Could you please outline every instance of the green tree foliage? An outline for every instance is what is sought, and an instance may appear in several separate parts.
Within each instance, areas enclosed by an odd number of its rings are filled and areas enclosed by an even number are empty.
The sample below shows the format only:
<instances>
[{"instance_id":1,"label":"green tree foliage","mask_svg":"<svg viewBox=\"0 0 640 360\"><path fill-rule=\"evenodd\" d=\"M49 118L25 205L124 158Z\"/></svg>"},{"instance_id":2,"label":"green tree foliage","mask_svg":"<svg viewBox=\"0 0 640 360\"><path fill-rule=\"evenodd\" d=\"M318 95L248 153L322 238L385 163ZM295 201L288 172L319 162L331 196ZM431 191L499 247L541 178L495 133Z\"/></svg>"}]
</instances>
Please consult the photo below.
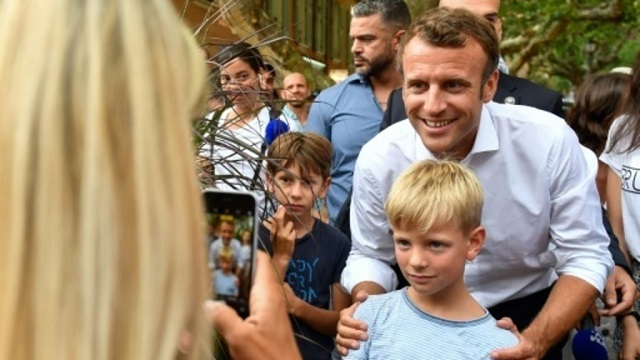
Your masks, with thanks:
<instances>
[{"instance_id":1,"label":"green tree foliage","mask_svg":"<svg viewBox=\"0 0 640 360\"><path fill-rule=\"evenodd\" d=\"M502 0L501 15L503 21L504 35L501 50L513 73L520 75L562 91L567 91L579 85L588 74L605 72L616 66L631 66L636 54L640 48L638 38L640 18L640 0L567 0L563 1L551 0Z\"/></svg>"},{"instance_id":2,"label":"green tree foliage","mask_svg":"<svg viewBox=\"0 0 640 360\"><path fill-rule=\"evenodd\" d=\"M566 92L577 87L588 74L606 72L617 66L631 66L640 48L640 0L502 0L501 11L504 32L501 51L514 74L528 78L562 92ZM431 8L437 6L439 0L406 0L414 17Z\"/></svg>"}]
</instances>

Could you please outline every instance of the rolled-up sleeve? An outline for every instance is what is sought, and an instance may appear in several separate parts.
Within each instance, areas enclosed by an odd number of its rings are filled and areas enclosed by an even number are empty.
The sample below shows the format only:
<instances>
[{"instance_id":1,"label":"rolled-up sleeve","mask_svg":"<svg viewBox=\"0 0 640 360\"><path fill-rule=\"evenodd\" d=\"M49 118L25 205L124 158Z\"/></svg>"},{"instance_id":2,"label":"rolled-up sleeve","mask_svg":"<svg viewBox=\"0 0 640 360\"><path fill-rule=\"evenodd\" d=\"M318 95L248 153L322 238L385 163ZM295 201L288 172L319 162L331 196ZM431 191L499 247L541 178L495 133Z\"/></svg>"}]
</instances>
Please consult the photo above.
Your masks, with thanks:
<instances>
[{"instance_id":1,"label":"rolled-up sleeve","mask_svg":"<svg viewBox=\"0 0 640 360\"><path fill-rule=\"evenodd\" d=\"M609 241L602 220L602 212L595 181L595 168L589 167L574 133L567 126L556 142L550 158L549 166L551 199L551 223L550 227L551 242L557 247L554 251L558 259L556 270L559 275L570 275L580 278L595 287L598 291L602 292L607 279L613 268L613 260L608 249Z\"/></svg>"},{"instance_id":2,"label":"rolled-up sleeve","mask_svg":"<svg viewBox=\"0 0 640 360\"><path fill-rule=\"evenodd\" d=\"M350 293L357 284L367 281L374 282L380 285L387 291L395 290L398 282L397 277L390 265L395 263L394 245L384 209L384 200L387 196L386 192L372 174L371 169L375 167L368 163L368 159L361 156L357 161L354 174L353 193L350 217L352 236L352 248L341 278L341 283Z\"/></svg>"}]
</instances>

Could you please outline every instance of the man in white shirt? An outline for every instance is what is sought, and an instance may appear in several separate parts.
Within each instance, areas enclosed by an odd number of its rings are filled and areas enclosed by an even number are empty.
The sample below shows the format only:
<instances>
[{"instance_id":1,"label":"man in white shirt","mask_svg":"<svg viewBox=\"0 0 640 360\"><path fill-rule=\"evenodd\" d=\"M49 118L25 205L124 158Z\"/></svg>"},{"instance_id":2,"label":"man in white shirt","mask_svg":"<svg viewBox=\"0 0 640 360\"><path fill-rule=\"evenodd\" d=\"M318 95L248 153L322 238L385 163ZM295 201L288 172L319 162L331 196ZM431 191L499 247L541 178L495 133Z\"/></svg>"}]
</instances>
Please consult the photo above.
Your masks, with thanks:
<instances>
[{"instance_id":1,"label":"man in white shirt","mask_svg":"<svg viewBox=\"0 0 640 360\"><path fill-rule=\"evenodd\" d=\"M519 327L529 326L522 332L520 345L491 354L500 359L526 359L530 358L561 359L561 354L553 346L578 322L601 291L613 266L594 180L595 174L589 169L574 133L561 119L549 113L531 108L490 103L497 85L498 41L491 25L465 10L439 8L429 12L413 24L401 46L403 76L403 97L409 119L394 125L378 135L363 147L355 167L351 219L353 248L342 276L342 284L354 295L362 291L371 294L394 290L398 280L390 265L395 264L394 246L384 211L384 204L392 183L399 173L415 161L434 158L456 159L473 170L483 184L485 195L483 223L488 231L485 247L475 261L466 266L465 282L475 298L496 317L511 316Z\"/></svg>"}]
</instances>

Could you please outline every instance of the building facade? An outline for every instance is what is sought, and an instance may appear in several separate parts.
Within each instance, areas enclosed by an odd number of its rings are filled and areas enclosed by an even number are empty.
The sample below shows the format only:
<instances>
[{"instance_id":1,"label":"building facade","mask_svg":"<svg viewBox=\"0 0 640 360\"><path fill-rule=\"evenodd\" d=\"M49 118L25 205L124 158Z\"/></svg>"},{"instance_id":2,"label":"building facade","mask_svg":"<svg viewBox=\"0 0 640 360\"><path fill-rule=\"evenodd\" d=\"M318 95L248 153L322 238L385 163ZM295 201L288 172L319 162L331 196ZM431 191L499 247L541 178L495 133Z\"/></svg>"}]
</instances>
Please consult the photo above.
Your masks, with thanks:
<instances>
[{"instance_id":1,"label":"building facade","mask_svg":"<svg viewBox=\"0 0 640 360\"><path fill-rule=\"evenodd\" d=\"M281 68L299 67L291 57L302 58L312 69L316 75L330 75L335 79L343 78L348 74L351 61L349 33L349 9L357 0L172 0L178 10L192 29L203 46L211 55L215 54L219 45L244 39L253 44L258 44L267 61L279 64ZM289 69L296 71L300 69Z\"/></svg>"}]
</instances>

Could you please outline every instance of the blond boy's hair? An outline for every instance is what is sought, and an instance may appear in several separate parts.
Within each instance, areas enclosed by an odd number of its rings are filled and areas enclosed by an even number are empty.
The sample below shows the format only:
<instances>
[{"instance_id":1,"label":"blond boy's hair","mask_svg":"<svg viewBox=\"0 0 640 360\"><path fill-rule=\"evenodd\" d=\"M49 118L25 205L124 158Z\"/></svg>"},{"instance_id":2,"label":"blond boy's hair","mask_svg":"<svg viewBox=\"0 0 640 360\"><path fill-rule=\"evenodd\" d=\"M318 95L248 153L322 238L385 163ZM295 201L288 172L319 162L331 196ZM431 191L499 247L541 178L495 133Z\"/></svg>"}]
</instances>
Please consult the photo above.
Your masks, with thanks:
<instances>
[{"instance_id":1,"label":"blond boy's hair","mask_svg":"<svg viewBox=\"0 0 640 360\"><path fill-rule=\"evenodd\" d=\"M300 165L303 174L307 174L311 171L322 176L323 180L327 179L330 175L330 171L332 159L332 150L331 143L325 138L317 134L305 132L290 132L280 136L273 142L268 151L268 155L270 159L267 165L267 170L270 176L278 172L294 164Z\"/></svg>"},{"instance_id":2,"label":"blond boy's hair","mask_svg":"<svg viewBox=\"0 0 640 360\"><path fill-rule=\"evenodd\" d=\"M418 229L421 233L425 233L434 227L452 222L458 226L463 232L468 233L481 224L483 200L482 186L474 174L467 168L455 162L449 161L443 161L426 160L414 164L407 169L397 178L392 187L385 206L386 213L393 228L410 229Z\"/></svg>"}]
</instances>

